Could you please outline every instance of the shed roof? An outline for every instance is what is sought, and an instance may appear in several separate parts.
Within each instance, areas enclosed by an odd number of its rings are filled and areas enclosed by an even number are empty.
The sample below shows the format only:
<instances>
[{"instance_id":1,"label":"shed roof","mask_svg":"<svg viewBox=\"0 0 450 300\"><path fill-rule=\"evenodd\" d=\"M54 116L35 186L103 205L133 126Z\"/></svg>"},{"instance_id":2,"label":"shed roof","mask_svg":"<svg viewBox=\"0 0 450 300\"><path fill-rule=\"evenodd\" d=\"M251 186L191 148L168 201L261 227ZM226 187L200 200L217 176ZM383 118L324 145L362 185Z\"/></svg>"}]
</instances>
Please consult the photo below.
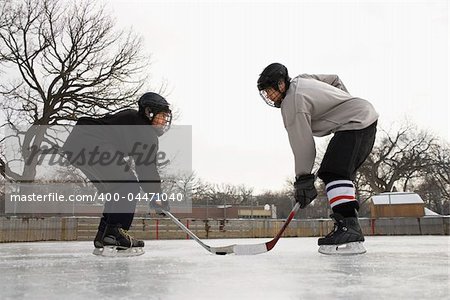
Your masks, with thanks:
<instances>
[{"instance_id":1,"label":"shed roof","mask_svg":"<svg viewBox=\"0 0 450 300\"><path fill-rule=\"evenodd\" d=\"M418 194L409 192L388 192L386 193L382 193L378 195L372 196L372 201L374 205L385 205L390 204L394 205L399 204L420 204L425 202L422 199Z\"/></svg>"}]
</instances>

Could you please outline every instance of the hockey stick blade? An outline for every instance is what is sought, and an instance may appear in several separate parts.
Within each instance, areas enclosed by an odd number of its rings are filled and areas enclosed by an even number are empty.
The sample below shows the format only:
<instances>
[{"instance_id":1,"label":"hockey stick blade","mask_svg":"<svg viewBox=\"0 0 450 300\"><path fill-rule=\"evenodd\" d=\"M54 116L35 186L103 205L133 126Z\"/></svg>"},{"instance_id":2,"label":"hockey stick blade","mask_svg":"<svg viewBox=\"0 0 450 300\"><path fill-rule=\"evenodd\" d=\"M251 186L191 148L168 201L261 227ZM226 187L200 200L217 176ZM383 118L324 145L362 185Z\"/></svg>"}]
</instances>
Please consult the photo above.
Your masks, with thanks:
<instances>
[{"instance_id":1,"label":"hockey stick blade","mask_svg":"<svg viewBox=\"0 0 450 300\"><path fill-rule=\"evenodd\" d=\"M221 255L231 254L234 253L234 245L219 247L212 247L204 243L191 231L173 215L169 212L164 210L161 211L167 216L183 231L187 234L209 252L214 254Z\"/></svg>"},{"instance_id":2,"label":"hockey stick blade","mask_svg":"<svg viewBox=\"0 0 450 300\"><path fill-rule=\"evenodd\" d=\"M274 247L297 212L300 206L299 203L296 203L282 227L274 238L268 242L260 244L235 244L227 246L217 247L212 247L205 244L202 241L174 216L168 211L163 211L175 224L193 239L209 252L214 254L221 255L231 254L233 253L237 255L254 255L264 253L269 251L274 248Z\"/></svg>"},{"instance_id":3,"label":"hockey stick blade","mask_svg":"<svg viewBox=\"0 0 450 300\"><path fill-rule=\"evenodd\" d=\"M237 255L254 255L264 253L269 251L274 248L276 244L293 218L297 212L301 204L296 203L282 227L277 234L273 239L265 243L259 244L248 244L234 245L233 252Z\"/></svg>"}]
</instances>

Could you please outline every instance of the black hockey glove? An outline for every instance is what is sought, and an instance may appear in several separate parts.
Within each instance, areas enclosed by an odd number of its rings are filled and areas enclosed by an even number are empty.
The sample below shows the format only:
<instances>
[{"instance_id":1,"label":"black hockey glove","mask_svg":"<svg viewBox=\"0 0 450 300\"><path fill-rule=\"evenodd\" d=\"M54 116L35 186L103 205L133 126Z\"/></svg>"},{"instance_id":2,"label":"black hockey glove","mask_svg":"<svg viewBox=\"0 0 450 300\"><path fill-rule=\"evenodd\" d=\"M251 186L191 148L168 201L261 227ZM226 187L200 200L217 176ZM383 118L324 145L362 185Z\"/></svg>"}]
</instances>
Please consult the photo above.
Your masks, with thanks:
<instances>
[{"instance_id":1,"label":"black hockey glove","mask_svg":"<svg viewBox=\"0 0 450 300\"><path fill-rule=\"evenodd\" d=\"M314 185L315 177L312 173L307 175L302 175L296 178L296 180L294 184L295 190L295 200L300 203L300 208L304 208L314 200L317 196L317 191Z\"/></svg>"},{"instance_id":2,"label":"black hockey glove","mask_svg":"<svg viewBox=\"0 0 450 300\"><path fill-rule=\"evenodd\" d=\"M153 201L150 201L150 209L154 209L156 214L163 216L165 216L163 210L168 211L170 211L169 201L168 200L164 201L160 200L162 201L151 200Z\"/></svg>"}]
</instances>

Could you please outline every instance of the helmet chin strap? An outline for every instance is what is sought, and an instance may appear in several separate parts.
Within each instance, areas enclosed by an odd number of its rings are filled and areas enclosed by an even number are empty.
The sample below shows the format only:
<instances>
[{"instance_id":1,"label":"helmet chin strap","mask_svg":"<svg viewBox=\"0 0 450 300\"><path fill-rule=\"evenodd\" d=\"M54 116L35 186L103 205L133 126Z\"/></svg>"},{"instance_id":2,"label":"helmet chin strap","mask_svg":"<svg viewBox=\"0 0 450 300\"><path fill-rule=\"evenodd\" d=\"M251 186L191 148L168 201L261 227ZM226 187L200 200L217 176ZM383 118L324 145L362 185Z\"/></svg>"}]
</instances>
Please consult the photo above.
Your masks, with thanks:
<instances>
[{"instance_id":1,"label":"helmet chin strap","mask_svg":"<svg viewBox=\"0 0 450 300\"><path fill-rule=\"evenodd\" d=\"M275 102L274 103L274 107L279 108L281 107L281 104L282 100L279 101Z\"/></svg>"}]
</instances>

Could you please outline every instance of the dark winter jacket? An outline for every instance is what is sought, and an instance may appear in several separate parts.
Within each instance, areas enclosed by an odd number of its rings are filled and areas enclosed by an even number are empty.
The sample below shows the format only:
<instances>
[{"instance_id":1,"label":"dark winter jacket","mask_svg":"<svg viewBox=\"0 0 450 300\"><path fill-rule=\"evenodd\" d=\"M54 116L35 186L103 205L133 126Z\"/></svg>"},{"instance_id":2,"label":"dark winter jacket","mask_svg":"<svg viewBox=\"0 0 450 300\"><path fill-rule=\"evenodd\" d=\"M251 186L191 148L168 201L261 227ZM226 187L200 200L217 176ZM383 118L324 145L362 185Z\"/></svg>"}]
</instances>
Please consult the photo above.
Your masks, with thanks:
<instances>
[{"instance_id":1,"label":"dark winter jacket","mask_svg":"<svg viewBox=\"0 0 450 300\"><path fill-rule=\"evenodd\" d=\"M82 170L97 187L103 191L111 189L113 185L122 182L139 181L141 188L148 193L160 193L160 178L157 168L158 136L147 118L134 109L128 109L100 118L94 118L84 117L80 118L72 130L63 147L63 151L71 164Z\"/></svg>"}]
</instances>

